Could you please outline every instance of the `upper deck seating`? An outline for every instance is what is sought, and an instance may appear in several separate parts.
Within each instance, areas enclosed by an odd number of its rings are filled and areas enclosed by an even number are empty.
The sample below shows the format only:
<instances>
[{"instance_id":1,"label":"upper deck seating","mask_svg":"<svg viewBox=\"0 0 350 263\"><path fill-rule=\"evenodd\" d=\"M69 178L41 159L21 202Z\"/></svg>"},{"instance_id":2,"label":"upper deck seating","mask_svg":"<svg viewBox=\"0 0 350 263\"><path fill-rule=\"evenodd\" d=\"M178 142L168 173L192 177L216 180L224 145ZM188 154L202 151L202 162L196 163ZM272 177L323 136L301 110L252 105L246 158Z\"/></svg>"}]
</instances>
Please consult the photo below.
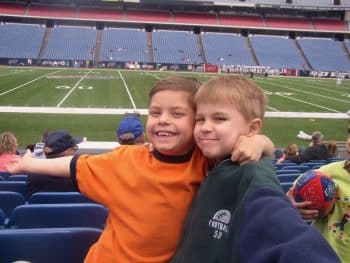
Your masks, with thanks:
<instances>
[{"instance_id":1,"label":"upper deck seating","mask_svg":"<svg viewBox=\"0 0 350 263\"><path fill-rule=\"evenodd\" d=\"M105 61L121 61L128 62L133 61L144 62L148 62L148 58L146 36L146 32L136 29L111 28L103 30L101 47L100 54L100 60Z\"/></svg>"},{"instance_id":2,"label":"upper deck seating","mask_svg":"<svg viewBox=\"0 0 350 263\"><path fill-rule=\"evenodd\" d=\"M29 58L34 59L38 58L39 53L44 34L45 32L45 28L39 25L19 24L2 24L0 27L0 57L5 58Z\"/></svg>"},{"instance_id":3,"label":"upper deck seating","mask_svg":"<svg viewBox=\"0 0 350 263\"><path fill-rule=\"evenodd\" d=\"M221 33L206 33L201 35L204 52L206 57L207 63L215 64L236 65L255 65L250 55L247 47L244 41L243 37L237 35Z\"/></svg>"},{"instance_id":4,"label":"upper deck seating","mask_svg":"<svg viewBox=\"0 0 350 263\"><path fill-rule=\"evenodd\" d=\"M350 64L339 42L331 39L319 38L303 38L298 41L306 57L312 66L314 70L325 71L336 71L345 72L350 71Z\"/></svg>"},{"instance_id":5,"label":"upper deck seating","mask_svg":"<svg viewBox=\"0 0 350 263\"><path fill-rule=\"evenodd\" d=\"M284 37L276 36L267 36L258 35L254 36L250 36L249 38L252 46L255 52L257 58L261 66L269 66L273 68L303 68L303 62L297 51L296 47L293 43L293 40Z\"/></svg>"},{"instance_id":6,"label":"upper deck seating","mask_svg":"<svg viewBox=\"0 0 350 263\"><path fill-rule=\"evenodd\" d=\"M80 60L93 59L93 55L90 50L95 46L96 40L96 30L90 28L80 27L67 27L64 26L52 28L51 34L49 39L47 45L43 58L46 59L53 59L60 60L71 59Z\"/></svg>"},{"instance_id":7,"label":"upper deck seating","mask_svg":"<svg viewBox=\"0 0 350 263\"><path fill-rule=\"evenodd\" d=\"M155 63L188 64L192 64L201 63L201 59L199 55L199 52L197 44L196 39L193 33L189 32L177 31L152 31L153 41L153 55Z\"/></svg>"}]
</instances>

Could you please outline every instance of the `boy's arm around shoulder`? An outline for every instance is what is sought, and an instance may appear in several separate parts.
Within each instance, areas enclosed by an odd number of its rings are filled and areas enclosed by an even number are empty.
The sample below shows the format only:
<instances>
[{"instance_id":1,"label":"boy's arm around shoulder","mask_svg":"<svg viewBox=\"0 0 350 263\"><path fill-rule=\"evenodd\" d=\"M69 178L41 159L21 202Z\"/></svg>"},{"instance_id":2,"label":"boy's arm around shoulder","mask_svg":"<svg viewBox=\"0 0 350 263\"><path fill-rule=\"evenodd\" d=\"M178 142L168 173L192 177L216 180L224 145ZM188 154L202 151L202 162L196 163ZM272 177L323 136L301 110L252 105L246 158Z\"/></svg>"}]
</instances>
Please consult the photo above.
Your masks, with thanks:
<instances>
[{"instance_id":1,"label":"boy's arm around shoulder","mask_svg":"<svg viewBox=\"0 0 350 263\"><path fill-rule=\"evenodd\" d=\"M242 207L239 221L238 234L238 247L240 262L247 262L251 263L258 262L283 262L287 263L294 262L319 262L323 263L336 262L340 262L337 256L328 243L315 228L306 224L298 212L290 202L283 192L270 186L260 186L248 195Z\"/></svg>"},{"instance_id":2,"label":"boy's arm around shoulder","mask_svg":"<svg viewBox=\"0 0 350 263\"><path fill-rule=\"evenodd\" d=\"M38 174L42 174L55 176L68 177L70 176L70 163L73 157L74 156L67 156L58 158L48 159L41 159L33 158L31 153L28 149L22 158L17 158L13 159L11 163L6 167L9 172L13 174L25 173L28 174L33 173Z\"/></svg>"}]
</instances>

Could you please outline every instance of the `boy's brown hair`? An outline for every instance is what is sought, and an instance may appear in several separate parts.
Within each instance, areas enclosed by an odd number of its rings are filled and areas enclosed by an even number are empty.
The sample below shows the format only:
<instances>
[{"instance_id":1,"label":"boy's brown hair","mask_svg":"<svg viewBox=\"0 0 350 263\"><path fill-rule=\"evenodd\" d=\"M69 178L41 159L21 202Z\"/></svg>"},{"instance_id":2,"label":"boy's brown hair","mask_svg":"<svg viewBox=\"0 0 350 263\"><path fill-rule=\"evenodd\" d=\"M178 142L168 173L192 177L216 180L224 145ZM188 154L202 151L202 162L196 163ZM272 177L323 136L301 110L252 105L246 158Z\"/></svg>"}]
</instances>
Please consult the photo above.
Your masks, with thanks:
<instances>
[{"instance_id":1,"label":"boy's brown hair","mask_svg":"<svg viewBox=\"0 0 350 263\"><path fill-rule=\"evenodd\" d=\"M258 118L263 119L267 102L267 98L262 89L258 85L253 82L238 76L228 75L230 76L222 76L211 79L203 84L195 95L195 103L201 103L216 104L220 105L225 104L234 105L243 116L246 121L249 121Z\"/></svg>"},{"instance_id":2,"label":"boy's brown hair","mask_svg":"<svg viewBox=\"0 0 350 263\"><path fill-rule=\"evenodd\" d=\"M201 84L197 79L192 77L174 76L170 76L161 80L150 90L149 95L149 101L151 102L152 97L158 92L161 91L167 90L188 92L190 94L189 99L189 103L195 112L196 106L194 102L194 97L197 91Z\"/></svg>"}]
</instances>

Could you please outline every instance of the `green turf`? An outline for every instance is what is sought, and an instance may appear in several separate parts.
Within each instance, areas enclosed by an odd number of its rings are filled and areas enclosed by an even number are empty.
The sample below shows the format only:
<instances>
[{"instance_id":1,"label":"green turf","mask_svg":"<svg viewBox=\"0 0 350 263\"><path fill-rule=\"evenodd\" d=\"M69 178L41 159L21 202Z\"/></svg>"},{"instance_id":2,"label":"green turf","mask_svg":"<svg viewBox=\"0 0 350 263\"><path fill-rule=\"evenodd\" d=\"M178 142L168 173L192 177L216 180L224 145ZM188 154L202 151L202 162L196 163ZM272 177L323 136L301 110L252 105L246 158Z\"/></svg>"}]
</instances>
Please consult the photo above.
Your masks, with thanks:
<instances>
[{"instance_id":1,"label":"green turf","mask_svg":"<svg viewBox=\"0 0 350 263\"><path fill-rule=\"evenodd\" d=\"M149 90L157 81L171 74L183 74L196 77L205 82L216 74L165 72L130 71L77 69L17 68L0 67L0 106L72 107L85 108L133 108L133 101L137 109L147 109ZM253 78L265 91L269 98L269 111L308 112L347 112L350 108L350 81L344 80L341 87L336 87L334 79L296 78L271 78L266 79L260 78ZM38 141L42 133L47 130L66 129L75 135L85 137L89 140L100 140L107 141L114 140L115 128L120 119L121 115L94 115L11 113L0 113L0 132L11 131L15 133L22 149L26 144ZM323 132L326 139L345 140L347 133L347 120L325 119L265 118L263 132L271 138L277 147L283 147L292 142L296 142L301 145L307 144L295 138L300 129L308 133L318 130ZM147 116L142 116L144 124Z\"/></svg>"}]
</instances>

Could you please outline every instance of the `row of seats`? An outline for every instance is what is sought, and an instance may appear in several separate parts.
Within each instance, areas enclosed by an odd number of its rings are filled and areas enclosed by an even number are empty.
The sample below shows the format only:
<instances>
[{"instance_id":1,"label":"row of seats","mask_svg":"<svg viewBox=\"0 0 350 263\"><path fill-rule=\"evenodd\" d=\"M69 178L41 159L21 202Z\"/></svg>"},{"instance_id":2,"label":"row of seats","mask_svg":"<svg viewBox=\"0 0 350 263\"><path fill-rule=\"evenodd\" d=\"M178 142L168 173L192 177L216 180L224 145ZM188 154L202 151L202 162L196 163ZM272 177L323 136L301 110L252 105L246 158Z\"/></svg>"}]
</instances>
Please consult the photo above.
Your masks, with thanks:
<instances>
[{"instance_id":1,"label":"row of seats","mask_svg":"<svg viewBox=\"0 0 350 263\"><path fill-rule=\"evenodd\" d=\"M10 229L0 230L0 256L1 262L9 263L22 260L34 263L82 263L90 247L97 241L103 231L97 228L77 227L73 228L52 228L30 229Z\"/></svg>"},{"instance_id":2,"label":"row of seats","mask_svg":"<svg viewBox=\"0 0 350 263\"><path fill-rule=\"evenodd\" d=\"M78 203L79 204L90 203L94 204L94 202L88 198L81 194L77 192L42 192L34 193L28 200L21 194L17 192L13 191L0 191L0 209L2 209L7 217L11 217L10 216L14 208L21 205L30 204L74 204Z\"/></svg>"}]
</instances>

